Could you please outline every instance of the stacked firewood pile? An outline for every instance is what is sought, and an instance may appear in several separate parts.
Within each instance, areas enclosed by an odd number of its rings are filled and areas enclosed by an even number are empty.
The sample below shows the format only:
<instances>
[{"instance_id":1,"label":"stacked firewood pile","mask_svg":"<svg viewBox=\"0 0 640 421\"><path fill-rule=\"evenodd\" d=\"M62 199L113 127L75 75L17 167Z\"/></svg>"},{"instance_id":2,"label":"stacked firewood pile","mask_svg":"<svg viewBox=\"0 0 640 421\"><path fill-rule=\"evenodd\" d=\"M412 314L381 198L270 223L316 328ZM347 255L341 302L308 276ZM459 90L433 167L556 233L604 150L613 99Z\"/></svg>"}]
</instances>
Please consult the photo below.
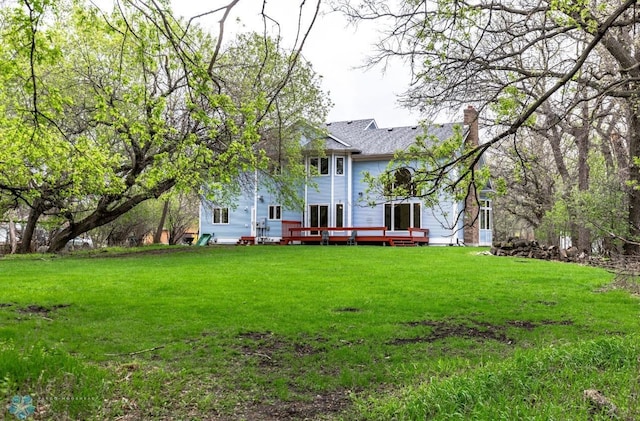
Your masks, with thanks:
<instances>
[{"instance_id":1,"label":"stacked firewood pile","mask_svg":"<svg viewBox=\"0 0 640 421\"><path fill-rule=\"evenodd\" d=\"M560 248L556 246L549 246L541 245L536 241L514 238L510 238L506 241L498 242L494 242L491 253L497 256L505 256L522 257L549 260L556 260L574 262L583 262L587 257L585 253L581 253L576 247L571 247L567 249Z\"/></svg>"}]
</instances>

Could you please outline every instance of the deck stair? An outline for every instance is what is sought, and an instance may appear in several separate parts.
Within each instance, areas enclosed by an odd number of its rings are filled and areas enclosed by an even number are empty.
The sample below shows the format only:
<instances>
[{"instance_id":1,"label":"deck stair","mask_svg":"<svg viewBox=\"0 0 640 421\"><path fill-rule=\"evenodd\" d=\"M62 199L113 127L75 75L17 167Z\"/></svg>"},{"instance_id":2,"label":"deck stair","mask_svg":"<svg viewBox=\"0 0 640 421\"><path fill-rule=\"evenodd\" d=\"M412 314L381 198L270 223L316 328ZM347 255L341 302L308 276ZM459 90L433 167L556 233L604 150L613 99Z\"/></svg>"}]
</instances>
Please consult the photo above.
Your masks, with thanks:
<instances>
[{"instance_id":1,"label":"deck stair","mask_svg":"<svg viewBox=\"0 0 640 421\"><path fill-rule=\"evenodd\" d=\"M416 246L416 244L413 240L409 239L393 239L392 241L392 245L398 247L405 247Z\"/></svg>"},{"instance_id":2,"label":"deck stair","mask_svg":"<svg viewBox=\"0 0 640 421\"><path fill-rule=\"evenodd\" d=\"M255 243L255 237L251 236L242 236L237 242L236 244L239 245L254 245Z\"/></svg>"}]
</instances>

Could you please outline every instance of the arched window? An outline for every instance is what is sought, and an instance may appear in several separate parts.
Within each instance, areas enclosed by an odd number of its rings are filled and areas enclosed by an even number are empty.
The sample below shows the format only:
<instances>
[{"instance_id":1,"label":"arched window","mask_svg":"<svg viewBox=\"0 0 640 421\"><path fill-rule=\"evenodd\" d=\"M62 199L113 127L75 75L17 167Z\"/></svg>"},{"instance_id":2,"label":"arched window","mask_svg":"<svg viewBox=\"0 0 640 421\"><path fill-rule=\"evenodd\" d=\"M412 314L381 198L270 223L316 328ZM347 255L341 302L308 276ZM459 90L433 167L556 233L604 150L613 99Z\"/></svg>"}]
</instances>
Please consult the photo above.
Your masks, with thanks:
<instances>
[{"instance_id":1,"label":"arched window","mask_svg":"<svg viewBox=\"0 0 640 421\"><path fill-rule=\"evenodd\" d=\"M395 173L395 189L402 189L410 195L414 195L413 188L412 178L411 173L407 168L399 168Z\"/></svg>"},{"instance_id":2,"label":"arched window","mask_svg":"<svg viewBox=\"0 0 640 421\"><path fill-rule=\"evenodd\" d=\"M412 175L410 170L406 168L398 168L395 172L389 183L385 187L385 195L387 196L404 197L415 196L415 185L412 180Z\"/></svg>"}]
</instances>

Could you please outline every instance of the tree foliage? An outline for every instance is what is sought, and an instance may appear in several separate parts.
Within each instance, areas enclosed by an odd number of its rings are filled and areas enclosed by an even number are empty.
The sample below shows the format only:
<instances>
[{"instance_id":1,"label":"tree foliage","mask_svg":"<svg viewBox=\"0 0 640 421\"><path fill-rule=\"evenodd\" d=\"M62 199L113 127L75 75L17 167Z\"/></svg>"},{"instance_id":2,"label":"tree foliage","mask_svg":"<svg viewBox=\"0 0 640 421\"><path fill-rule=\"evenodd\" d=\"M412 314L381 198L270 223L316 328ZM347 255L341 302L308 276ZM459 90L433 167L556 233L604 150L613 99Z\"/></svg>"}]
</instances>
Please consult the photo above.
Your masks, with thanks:
<instances>
[{"instance_id":1,"label":"tree foliage","mask_svg":"<svg viewBox=\"0 0 640 421\"><path fill-rule=\"evenodd\" d=\"M82 1L28 0L0 9L0 80L4 88L0 96L0 190L2 197L31 209L23 240L23 252L28 249L33 231L42 217L55 222L59 228L51 238L50 251L60 250L71 238L110 222L149 199L174 189L189 190L210 182L227 185L247 171L272 169L272 157L267 151L274 141L280 142L278 149L295 151L296 138L289 129L292 119L311 118L315 124L324 120L328 102L318 87L317 74L299 57L306 35L302 27L299 43L288 53L265 34L246 37L227 49L223 41L225 19L237 1L210 12L222 14L219 33L214 37L193 21L175 18L164 2L121 1L109 12ZM261 136L279 125L288 129L269 140ZM247 71L238 71L239 59L259 65ZM287 119L277 112L280 106L287 111ZM300 112L305 100L311 111Z\"/></svg>"},{"instance_id":2,"label":"tree foliage","mask_svg":"<svg viewBox=\"0 0 640 421\"><path fill-rule=\"evenodd\" d=\"M605 155L610 139L603 136L619 135L630 158L640 154L640 102L638 96L640 66L636 33L640 19L636 11L636 0L613 2L590 0L573 1L551 0L468 1L464 0L414 1L396 2L345 0L334 2L337 7L355 20L378 20L386 23L384 33L369 64L373 65L398 56L409 65L413 78L412 86L401 99L405 105L430 113L447 109L457 110L469 103L476 105L485 117L484 123L491 128L489 139L475 149L454 156L424 170L432 176L445 172L453 175L453 182L439 184L446 188L473 174L463 169L477 164L480 156L492 148L504 147L516 154L527 148L525 139L535 130L554 136L564 144L572 144L571 153L576 153L576 181L571 183L564 179L561 198L567 201L574 184L581 193L590 190L588 157L595 148ZM637 252L640 235L640 173L638 165L631 158L622 170L627 176L618 186L626 196L626 252ZM605 113L611 110L614 103L618 121L606 121ZM563 164L556 160L555 165L561 179ZM605 156L608 166L613 162ZM523 162L521 170L530 164ZM593 143L599 137L603 142Z\"/></svg>"}]
</instances>

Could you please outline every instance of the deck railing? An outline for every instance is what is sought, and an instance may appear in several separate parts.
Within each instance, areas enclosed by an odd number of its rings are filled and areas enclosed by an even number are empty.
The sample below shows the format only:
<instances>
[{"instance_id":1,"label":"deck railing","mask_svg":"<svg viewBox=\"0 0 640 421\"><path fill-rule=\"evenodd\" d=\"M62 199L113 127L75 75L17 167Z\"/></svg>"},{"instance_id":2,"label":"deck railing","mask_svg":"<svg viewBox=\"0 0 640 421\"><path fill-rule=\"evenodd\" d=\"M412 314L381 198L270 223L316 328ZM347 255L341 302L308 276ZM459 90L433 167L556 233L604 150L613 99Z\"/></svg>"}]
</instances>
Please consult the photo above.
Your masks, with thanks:
<instances>
[{"instance_id":1,"label":"deck railing","mask_svg":"<svg viewBox=\"0 0 640 421\"><path fill-rule=\"evenodd\" d=\"M294 237L308 236L315 235L320 235L321 231L326 231L330 233L339 232L346 232L349 234L353 231L377 231L381 232L382 237L386 235L386 227L305 227L300 226L296 227L289 227L289 236Z\"/></svg>"}]
</instances>

